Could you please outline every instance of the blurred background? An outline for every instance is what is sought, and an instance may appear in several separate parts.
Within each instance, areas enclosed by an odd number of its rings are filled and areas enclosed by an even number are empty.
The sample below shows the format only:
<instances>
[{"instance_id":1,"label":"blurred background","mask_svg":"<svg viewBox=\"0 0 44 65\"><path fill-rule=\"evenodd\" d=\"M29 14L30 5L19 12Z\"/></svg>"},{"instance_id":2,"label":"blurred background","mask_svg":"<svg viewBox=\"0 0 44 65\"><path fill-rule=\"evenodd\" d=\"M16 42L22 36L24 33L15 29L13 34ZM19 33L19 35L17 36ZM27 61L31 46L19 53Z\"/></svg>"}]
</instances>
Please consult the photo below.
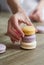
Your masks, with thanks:
<instances>
[{"instance_id":1,"label":"blurred background","mask_svg":"<svg viewBox=\"0 0 44 65\"><path fill-rule=\"evenodd\" d=\"M7 0L0 0L0 13L2 11L6 12L4 11L9 12L10 9L9 8L7 4Z\"/></svg>"},{"instance_id":2,"label":"blurred background","mask_svg":"<svg viewBox=\"0 0 44 65\"><path fill-rule=\"evenodd\" d=\"M34 0L33 1L32 3L32 0L30 0L30 3L29 0L20 0L20 2L22 6L25 10L27 14L31 12L29 11L33 11L31 10L35 9L36 5L37 7L37 2ZM10 12L11 11L7 3L7 0L0 0L0 12Z\"/></svg>"}]
</instances>

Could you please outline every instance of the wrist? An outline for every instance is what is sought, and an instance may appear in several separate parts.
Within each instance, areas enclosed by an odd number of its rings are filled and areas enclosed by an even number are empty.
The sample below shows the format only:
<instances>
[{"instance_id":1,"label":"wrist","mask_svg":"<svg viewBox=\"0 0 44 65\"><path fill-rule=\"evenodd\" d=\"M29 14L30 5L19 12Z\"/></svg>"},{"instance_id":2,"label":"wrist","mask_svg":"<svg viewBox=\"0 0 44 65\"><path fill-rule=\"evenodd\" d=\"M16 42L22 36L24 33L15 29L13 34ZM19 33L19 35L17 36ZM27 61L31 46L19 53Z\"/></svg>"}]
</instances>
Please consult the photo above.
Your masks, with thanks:
<instances>
[{"instance_id":1,"label":"wrist","mask_svg":"<svg viewBox=\"0 0 44 65\"><path fill-rule=\"evenodd\" d=\"M13 14L17 13L18 11L22 11L22 9L20 5L19 0L10 0L12 1L8 0L7 1L7 2Z\"/></svg>"}]
</instances>

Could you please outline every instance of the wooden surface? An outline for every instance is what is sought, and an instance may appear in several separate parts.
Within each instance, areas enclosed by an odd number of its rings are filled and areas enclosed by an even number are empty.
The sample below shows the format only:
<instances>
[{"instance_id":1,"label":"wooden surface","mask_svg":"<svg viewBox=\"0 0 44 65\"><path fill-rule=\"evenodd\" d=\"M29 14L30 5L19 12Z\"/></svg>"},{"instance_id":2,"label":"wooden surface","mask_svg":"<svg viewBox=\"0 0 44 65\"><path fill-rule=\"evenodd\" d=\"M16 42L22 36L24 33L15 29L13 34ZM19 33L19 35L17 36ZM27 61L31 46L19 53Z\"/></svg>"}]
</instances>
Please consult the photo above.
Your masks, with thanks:
<instances>
[{"instance_id":1,"label":"wooden surface","mask_svg":"<svg viewBox=\"0 0 44 65\"><path fill-rule=\"evenodd\" d=\"M14 46L10 40L10 38L6 36L5 35L5 34L7 30L7 22L10 16L10 14L8 13L0 13L0 42L6 45L7 47L7 49L5 53L4 54L0 54L0 65L44 65L44 34L37 34L37 48L34 50L24 50L20 48L19 44L17 44ZM39 25L38 23L35 24L36 26ZM40 24L40 25L41 25L42 24Z\"/></svg>"}]
</instances>

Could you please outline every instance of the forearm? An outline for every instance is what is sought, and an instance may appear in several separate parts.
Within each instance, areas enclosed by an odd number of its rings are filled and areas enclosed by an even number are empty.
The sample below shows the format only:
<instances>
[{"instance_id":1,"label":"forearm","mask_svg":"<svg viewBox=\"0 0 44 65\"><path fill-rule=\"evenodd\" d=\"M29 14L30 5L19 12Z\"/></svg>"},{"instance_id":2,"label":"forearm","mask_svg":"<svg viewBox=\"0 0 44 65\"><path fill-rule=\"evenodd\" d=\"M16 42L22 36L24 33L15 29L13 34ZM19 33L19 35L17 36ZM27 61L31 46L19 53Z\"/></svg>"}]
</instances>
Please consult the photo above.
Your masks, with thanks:
<instances>
[{"instance_id":1,"label":"forearm","mask_svg":"<svg viewBox=\"0 0 44 65\"><path fill-rule=\"evenodd\" d=\"M22 10L22 8L19 2L19 0L7 0L7 2L11 9L13 13L14 14L21 10Z\"/></svg>"}]
</instances>

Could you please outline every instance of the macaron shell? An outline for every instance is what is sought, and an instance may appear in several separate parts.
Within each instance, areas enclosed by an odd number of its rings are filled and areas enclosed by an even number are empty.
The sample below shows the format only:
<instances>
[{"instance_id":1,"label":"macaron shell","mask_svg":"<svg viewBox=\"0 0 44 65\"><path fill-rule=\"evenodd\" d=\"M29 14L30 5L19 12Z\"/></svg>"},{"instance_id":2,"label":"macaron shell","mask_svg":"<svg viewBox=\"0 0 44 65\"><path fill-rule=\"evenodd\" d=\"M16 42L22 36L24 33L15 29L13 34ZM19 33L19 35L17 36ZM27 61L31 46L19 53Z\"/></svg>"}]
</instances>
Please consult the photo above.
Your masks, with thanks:
<instances>
[{"instance_id":1,"label":"macaron shell","mask_svg":"<svg viewBox=\"0 0 44 65\"><path fill-rule=\"evenodd\" d=\"M32 31L28 32L24 32L25 35L31 35L35 34L35 31Z\"/></svg>"},{"instance_id":2,"label":"macaron shell","mask_svg":"<svg viewBox=\"0 0 44 65\"><path fill-rule=\"evenodd\" d=\"M21 48L26 49L32 49L36 48L36 41L29 43L22 42L20 46Z\"/></svg>"},{"instance_id":3,"label":"macaron shell","mask_svg":"<svg viewBox=\"0 0 44 65\"><path fill-rule=\"evenodd\" d=\"M40 33L44 33L44 26L38 26L35 28L39 31L36 32Z\"/></svg>"},{"instance_id":4,"label":"macaron shell","mask_svg":"<svg viewBox=\"0 0 44 65\"><path fill-rule=\"evenodd\" d=\"M23 36L25 37L21 40L24 42L25 42L29 43L36 40L36 35L32 35L30 36Z\"/></svg>"},{"instance_id":5,"label":"macaron shell","mask_svg":"<svg viewBox=\"0 0 44 65\"><path fill-rule=\"evenodd\" d=\"M28 31L28 32L32 31L36 31L35 30L34 26L26 26L21 29L26 32Z\"/></svg>"},{"instance_id":6,"label":"macaron shell","mask_svg":"<svg viewBox=\"0 0 44 65\"><path fill-rule=\"evenodd\" d=\"M35 34L35 30L34 26L24 26L22 29L25 35L30 35Z\"/></svg>"}]
</instances>

